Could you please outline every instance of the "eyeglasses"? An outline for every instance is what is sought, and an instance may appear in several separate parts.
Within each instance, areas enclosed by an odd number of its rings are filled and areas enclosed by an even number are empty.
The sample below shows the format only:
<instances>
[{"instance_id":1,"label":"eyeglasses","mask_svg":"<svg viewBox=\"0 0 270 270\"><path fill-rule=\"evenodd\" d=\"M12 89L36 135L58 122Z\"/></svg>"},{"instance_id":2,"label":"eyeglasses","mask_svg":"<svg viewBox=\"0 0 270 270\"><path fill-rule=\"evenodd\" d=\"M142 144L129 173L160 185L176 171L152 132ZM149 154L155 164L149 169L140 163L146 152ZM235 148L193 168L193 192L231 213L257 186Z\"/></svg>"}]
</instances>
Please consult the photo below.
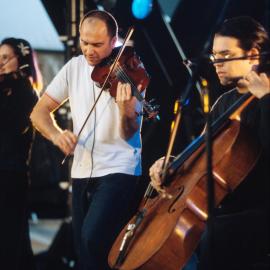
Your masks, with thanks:
<instances>
[{"instance_id":1,"label":"eyeglasses","mask_svg":"<svg viewBox=\"0 0 270 270\"><path fill-rule=\"evenodd\" d=\"M235 53L231 53L227 52L229 53L210 54L209 57L209 59L212 64L224 63L225 62L239 60L256 59L260 59L260 57L265 55L269 55L269 52L263 52L259 54L253 55L248 55L236 56ZM217 57L217 55L220 55L220 57Z\"/></svg>"},{"instance_id":2,"label":"eyeglasses","mask_svg":"<svg viewBox=\"0 0 270 270\"><path fill-rule=\"evenodd\" d=\"M237 60L241 60L250 59L251 57L254 58L254 56L243 55L241 56L236 56L236 54L235 53L227 52L226 53L210 54L209 57L210 62L213 64L221 63L231 61ZM258 57L257 54L256 57Z\"/></svg>"}]
</instances>

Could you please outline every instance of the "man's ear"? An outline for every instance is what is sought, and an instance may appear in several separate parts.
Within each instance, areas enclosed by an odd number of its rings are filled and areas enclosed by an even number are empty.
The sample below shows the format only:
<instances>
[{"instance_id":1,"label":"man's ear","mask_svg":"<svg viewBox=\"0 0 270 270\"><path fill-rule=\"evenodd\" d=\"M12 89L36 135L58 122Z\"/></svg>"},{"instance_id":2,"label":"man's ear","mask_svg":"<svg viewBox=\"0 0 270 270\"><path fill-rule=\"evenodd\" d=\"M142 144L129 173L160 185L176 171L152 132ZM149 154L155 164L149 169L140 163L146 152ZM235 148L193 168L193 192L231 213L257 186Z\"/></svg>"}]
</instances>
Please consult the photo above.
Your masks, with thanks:
<instances>
[{"instance_id":1,"label":"man's ear","mask_svg":"<svg viewBox=\"0 0 270 270\"><path fill-rule=\"evenodd\" d=\"M117 38L115 35L111 40L111 47L114 48L116 44L117 40Z\"/></svg>"},{"instance_id":2,"label":"man's ear","mask_svg":"<svg viewBox=\"0 0 270 270\"><path fill-rule=\"evenodd\" d=\"M259 59L260 57L258 56L260 53L258 49L256 48L252 48L248 53L248 54L251 58L250 59L250 63L254 65L258 65L259 63ZM253 55L254 57L254 58L252 57Z\"/></svg>"}]
</instances>

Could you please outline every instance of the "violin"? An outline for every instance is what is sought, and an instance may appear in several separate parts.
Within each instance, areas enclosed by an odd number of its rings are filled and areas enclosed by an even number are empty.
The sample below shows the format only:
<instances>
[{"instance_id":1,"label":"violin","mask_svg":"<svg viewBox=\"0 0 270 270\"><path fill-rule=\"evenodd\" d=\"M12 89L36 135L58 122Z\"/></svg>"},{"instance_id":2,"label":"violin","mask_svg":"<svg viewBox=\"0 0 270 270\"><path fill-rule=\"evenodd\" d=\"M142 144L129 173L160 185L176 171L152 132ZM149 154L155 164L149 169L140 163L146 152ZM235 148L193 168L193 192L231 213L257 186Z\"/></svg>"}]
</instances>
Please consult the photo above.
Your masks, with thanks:
<instances>
[{"instance_id":1,"label":"violin","mask_svg":"<svg viewBox=\"0 0 270 270\"><path fill-rule=\"evenodd\" d=\"M151 104L153 101L147 102L141 93L146 89L150 81L150 77L144 67L140 59L131 46L127 46L121 56L116 65L114 70L111 75L108 79L104 89L109 91L112 97L116 97L117 86L119 81L123 83L129 83L131 86L132 94L142 103L144 111L148 116L148 118L154 118L159 119L158 114L158 110L159 106ZM115 47L110 56L104 59L102 62L95 66L92 72L91 77L98 87L102 87L110 71L112 65L121 47Z\"/></svg>"}]
</instances>

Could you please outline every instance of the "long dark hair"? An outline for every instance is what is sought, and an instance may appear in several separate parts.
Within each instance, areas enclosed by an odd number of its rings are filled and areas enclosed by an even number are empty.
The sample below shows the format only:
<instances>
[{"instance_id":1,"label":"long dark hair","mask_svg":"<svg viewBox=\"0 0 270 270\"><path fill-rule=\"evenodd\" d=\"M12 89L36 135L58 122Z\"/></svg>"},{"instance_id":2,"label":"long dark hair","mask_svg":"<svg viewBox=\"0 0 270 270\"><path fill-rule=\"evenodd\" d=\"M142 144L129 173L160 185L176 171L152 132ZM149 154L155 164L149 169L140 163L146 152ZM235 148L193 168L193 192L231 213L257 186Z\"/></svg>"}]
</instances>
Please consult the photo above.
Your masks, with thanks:
<instances>
[{"instance_id":1,"label":"long dark hair","mask_svg":"<svg viewBox=\"0 0 270 270\"><path fill-rule=\"evenodd\" d=\"M3 40L2 39L1 45L7 45L11 47L18 58L18 62L19 66L27 77L31 77L34 84L38 83L37 82L37 71L34 62L34 57L32 48L29 42L23 39L19 38L7 38Z\"/></svg>"}]
</instances>

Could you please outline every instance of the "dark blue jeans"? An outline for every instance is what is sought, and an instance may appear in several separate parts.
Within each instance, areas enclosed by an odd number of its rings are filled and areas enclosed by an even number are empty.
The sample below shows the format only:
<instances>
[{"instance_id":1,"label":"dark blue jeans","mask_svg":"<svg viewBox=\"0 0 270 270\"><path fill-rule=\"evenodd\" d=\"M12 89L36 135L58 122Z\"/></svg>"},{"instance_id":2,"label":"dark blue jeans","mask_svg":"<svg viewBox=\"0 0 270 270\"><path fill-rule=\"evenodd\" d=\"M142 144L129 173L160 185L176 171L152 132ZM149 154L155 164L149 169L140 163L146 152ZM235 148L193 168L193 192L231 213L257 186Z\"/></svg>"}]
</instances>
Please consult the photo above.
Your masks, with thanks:
<instances>
[{"instance_id":1,"label":"dark blue jeans","mask_svg":"<svg viewBox=\"0 0 270 270\"><path fill-rule=\"evenodd\" d=\"M102 177L88 179L73 179L72 185L73 189L72 213L75 248L79 260L77 268L85 270L106 270L110 269L107 262L108 253L115 239L123 227L133 215L131 208L132 202L135 196L138 177L119 173L117 174L112 174Z\"/></svg>"}]
</instances>

